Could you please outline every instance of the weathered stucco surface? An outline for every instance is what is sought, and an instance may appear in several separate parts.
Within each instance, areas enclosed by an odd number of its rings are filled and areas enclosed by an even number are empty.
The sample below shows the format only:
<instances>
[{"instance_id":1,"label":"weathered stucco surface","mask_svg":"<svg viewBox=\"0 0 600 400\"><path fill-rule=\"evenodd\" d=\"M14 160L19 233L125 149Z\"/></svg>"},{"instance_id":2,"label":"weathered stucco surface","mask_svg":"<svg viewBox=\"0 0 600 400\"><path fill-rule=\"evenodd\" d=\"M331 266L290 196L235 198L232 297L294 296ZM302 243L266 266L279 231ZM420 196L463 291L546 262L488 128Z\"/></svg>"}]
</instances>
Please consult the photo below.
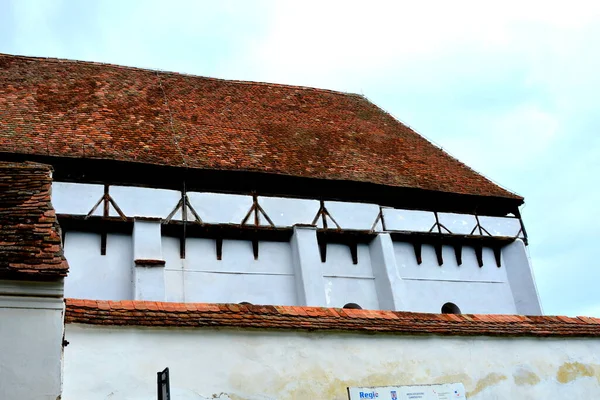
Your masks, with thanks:
<instances>
[{"instance_id":1,"label":"weathered stucco surface","mask_svg":"<svg viewBox=\"0 0 600 400\"><path fill-rule=\"evenodd\" d=\"M172 396L176 400L226 399L235 400L297 399L316 400L347 400L346 386L374 386L461 382L465 385L468 399L600 399L600 339L486 338L482 337L374 335L340 333L247 331L196 329L159 329L128 327L97 327L72 324L66 326L66 337L70 344L65 350L64 400L128 399L132 400L154 398L157 371L170 367Z\"/></svg>"}]
</instances>

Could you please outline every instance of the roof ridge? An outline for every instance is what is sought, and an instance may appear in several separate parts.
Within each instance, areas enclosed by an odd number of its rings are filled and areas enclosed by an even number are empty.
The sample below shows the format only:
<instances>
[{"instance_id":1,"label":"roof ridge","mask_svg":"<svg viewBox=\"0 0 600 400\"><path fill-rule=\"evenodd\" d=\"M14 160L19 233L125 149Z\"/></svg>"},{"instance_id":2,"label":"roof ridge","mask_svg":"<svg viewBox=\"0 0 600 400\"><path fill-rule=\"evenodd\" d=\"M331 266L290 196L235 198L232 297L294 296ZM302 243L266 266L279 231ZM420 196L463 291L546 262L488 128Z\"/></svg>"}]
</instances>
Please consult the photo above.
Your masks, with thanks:
<instances>
[{"instance_id":1,"label":"roof ridge","mask_svg":"<svg viewBox=\"0 0 600 400\"><path fill-rule=\"evenodd\" d=\"M215 81L249 85L266 86L278 87L294 89L308 90L352 97L365 98L365 96L361 94L350 92L345 92L337 90L300 85L296 85L259 81L242 80L212 77L203 75L198 75L191 73L180 72L156 68L140 67L118 64L107 62L92 61L64 58L53 57L33 56L13 54L0 52L0 57L4 56L35 61L45 61L59 63L67 63L102 66L110 67L120 69L140 71L169 75L187 77L198 78Z\"/></svg>"}]
</instances>

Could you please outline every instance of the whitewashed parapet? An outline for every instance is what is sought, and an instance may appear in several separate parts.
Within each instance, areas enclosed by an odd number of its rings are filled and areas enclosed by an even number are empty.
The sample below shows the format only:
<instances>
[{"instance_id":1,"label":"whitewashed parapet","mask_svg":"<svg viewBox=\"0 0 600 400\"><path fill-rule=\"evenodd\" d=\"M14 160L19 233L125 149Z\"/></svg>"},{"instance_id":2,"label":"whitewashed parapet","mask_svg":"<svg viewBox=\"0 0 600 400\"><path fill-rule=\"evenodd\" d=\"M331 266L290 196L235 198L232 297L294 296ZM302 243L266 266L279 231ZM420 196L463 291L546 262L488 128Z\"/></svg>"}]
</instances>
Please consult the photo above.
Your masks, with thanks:
<instances>
[{"instance_id":1,"label":"whitewashed parapet","mask_svg":"<svg viewBox=\"0 0 600 400\"><path fill-rule=\"evenodd\" d=\"M331 201L325 201L324 205L328 212L335 221L339 225L341 229L348 230L371 230L380 212L380 207L374 204L354 203ZM322 220L320 220L317 226L322 228ZM379 227L381 229L380 221L379 223L378 221Z\"/></svg>"},{"instance_id":2,"label":"whitewashed parapet","mask_svg":"<svg viewBox=\"0 0 600 400\"><path fill-rule=\"evenodd\" d=\"M54 208L58 214L87 215L104 194L104 189L103 185L93 184L85 184L62 182L52 182L52 203ZM102 215L102 207L96 210L96 215Z\"/></svg>"},{"instance_id":3,"label":"whitewashed parapet","mask_svg":"<svg viewBox=\"0 0 600 400\"><path fill-rule=\"evenodd\" d=\"M481 227L487 231L492 236L515 237L523 238L524 236L521 227L521 223L519 219L514 217L497 217L479 216L479 220Z\"/></svg>"},{"instance_id":4,"label":"whitewashed parapet","mask_svg":"<svg viewBox=\"0 0 600 400\"><path fill-rule=\"evenodd\" d=\"M446 213L438 213L438 217L439 223L443 226L441 229L442 233L448 233L464 235L471 235L469 234L478 235L480 230L476 229L477 224L477 219L474 215L468 214Z\"/></svg>"},{"instance_id":5,"label":"whitewashed parapet","mask_svg":"<svg viewBox=\"0 0 600 400\"><path fill-rule=\"evenodd\" d=\"M181 197L181 192L173 190L111 185L109 188L109 194L121 210L125 216L130 217L162 218L166 218L175 207ZM118 216L119 214L111 207L109 216Z\"/></svg>"},{"instance_id":6,"label":"whitewashed parapet","mask_svg":"<svg viewBox=\"0 0 600 400\"><path fill-rule=\"evenodd\" d=\"M385 221L385 227L387 231L400 231L423 232L429 232L436 223L435 215L433 212L425 211L384 208L383 211L383 217ZM438 228L433 228L436 233Z\"/></svg>"},{"instance_id":7,"label":"whitewashed parapet","mask_svg":"<svg viewBox=\"0 0 600 400\"><path fill-rule=\"evenodd\" d=\"M134 225L132 239L133 237L133 257L137 264L147 264L147 260L154 261L159 261L163 260L161 239L161 229L160 220L137 220L136 218Z\"/></svg>"},{"instance_id":8,"label":"whitewashed parapet","mask_svg":"<svg viewBox=\"0 0 600 400\"><path fill-rule=\"evenodd\" d=\"M219 224L240 224L247 214L252 206L253 201L252 196L244 195L213 193L187 192L190 203L204 223Z\"/></svg>"},{"instance_id":9,"label":"whitewashed parapet","mask_svg":"<svg viewBox=\"0 0 600 400\"><path fill-rule=\"evenodd\" d=\"M375 232L431 232L452 235L465 235L524 238L520 220L514 217L495 217L453 213L436 213L431 211L409 210L381 207L375 204L329 201L321 202L317 200L258 196L255 207L252 195L197 192L187 192L188 209L187 217L190 222L196 220L196 214L201 222L211 224L230 224L239 225L249 215L246 225L255 224L255 208L261 226L271 226L265 215L269 217L274 227L287 228L297 225L310 225L314 222L317 228L323 228L323 214L327 219L327 227L331 229L353 230L371 230ZM139 187L110 185L108 193L111 199L126 217L156 218L182 221L182 200L180 191ZM54 182L52 200L58 214L87 215L97 206L91 215L102 216L104 185ZM120 216L111 203L108 211L110 216Z\"/></svg>"},{"instance_id":10,"label":"whitewashed parapet","mask_svg":"<svg viewBox=\"0 0 600 400\"><path fill-rule=\"evenodd\" d=\"M291 227L297 224L310 225L314 219L320 207L320 202L316 200L286 198L274 197L258 197L258 203L271 220L276 227ZM259 219L260 225L269 225L265 218L259 212Z\"/></svg>"}]
</instances>

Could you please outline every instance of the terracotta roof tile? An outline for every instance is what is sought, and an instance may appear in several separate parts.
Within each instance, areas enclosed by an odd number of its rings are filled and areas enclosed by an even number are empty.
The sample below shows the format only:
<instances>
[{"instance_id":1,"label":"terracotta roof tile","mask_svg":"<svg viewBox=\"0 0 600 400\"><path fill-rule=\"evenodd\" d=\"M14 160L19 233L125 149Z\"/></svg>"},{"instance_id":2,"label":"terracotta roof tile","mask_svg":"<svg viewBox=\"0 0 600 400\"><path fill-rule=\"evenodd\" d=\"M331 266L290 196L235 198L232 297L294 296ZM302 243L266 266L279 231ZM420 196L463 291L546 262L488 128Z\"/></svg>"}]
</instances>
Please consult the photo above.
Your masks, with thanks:
<instances>
[{"instance_id":1,"label":"terracotta roof tile","mask_svg":"<svg viewBox=\"0 0 600 400\"><path fill-rule=\"evenodd\" d=\"M361 96L319 89L262 83L230 81L95 63L5 55L0 55L0 152L103 159L213 170L240 170L325 179L370 182L383 185L465 194L522 199L495 184L452 157Z\"/></svg>"},{"instance_id":2,"label":"terracotta roof tile","mask_svg":"<svg viewBox=\"0 0 600 400\"><path fill-rule=\"evenodd\" d=\"M234 304L202 304L132 301L96 301L72 299L66 299L66 323L74 323L98 325L176 327L217 327L302 330L356 331L420 335L424 334L478 336L543 336L566 337L600 337L600 319L583 317L574 318L543 316L532 317L508 315L449 315L402 312L325 308L317 307L240 305Z\"/></svg>"},{"instance_id":3,"label":"terracotta roof tile","mask_svg":"<svg viewBox=\"0 0 600 400\"><path fill-rule=\"evenodd\" d=\"M600 324L600 319L596 318L580 316L577 317L577 318L582 321L586 323L593 324Z\"/></svg>"},{"instance_id":4,"label":"terracotta roof tile","mask_svg":"<svg viewBox=\"0 0 600 400\"><path fill-rule=\"evenodd\" d=\"M65 276L68 270L68 266L61 247L60 231L50 199L51 193L51 167L46 165L31 163L12 163L0 162L0 275L12 277L53 278Z\"/></svg>"}]
</instances>

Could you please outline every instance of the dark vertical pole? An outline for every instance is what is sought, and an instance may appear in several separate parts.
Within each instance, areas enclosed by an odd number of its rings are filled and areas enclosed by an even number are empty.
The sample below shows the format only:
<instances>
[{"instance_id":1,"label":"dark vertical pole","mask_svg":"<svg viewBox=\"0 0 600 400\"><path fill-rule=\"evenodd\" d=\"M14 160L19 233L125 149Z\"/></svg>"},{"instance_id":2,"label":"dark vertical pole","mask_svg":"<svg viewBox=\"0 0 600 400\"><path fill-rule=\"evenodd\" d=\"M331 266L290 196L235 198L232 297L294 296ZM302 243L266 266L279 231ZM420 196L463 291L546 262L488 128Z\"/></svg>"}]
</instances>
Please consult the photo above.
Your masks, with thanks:
<instances>
[{"instance_id":1,"label":"dark vertical pole","mask_svg":"<svg viewBox=\"0 0 600 400\"><path fill-rule=\"evenodd\" d=\"M180 258L185 260L186 254L186 250L187 222L188 218L187 213L188 209L187 200L187 194L185 184L185 180L183 184L182 197L182 220L183 224L182 229L180 240Z\"/></svg>"},{"instance_id":2,"label":"dark vertical pole","mask_svg":"<svg viewBox=\"0 0 600 400\"><path fill-rule=\"evenodd\" d=\"M253 193L253 200L254 218L254 224L255 226L259 226L259 219L258 202L256 193Z\"/></svg>"},{"instance_id":3,"label":"dark vertical pole","mask_svg":"<svg viewBox=\"0 0 600 400\"><path fill-rule=\"evenodd\" d=\"M434 212L434 217L435 215L436 224L435 222L438 232L436 232L442 234L441 227L441 226L439 222L438 213L436 212Z\"/></svg>"},{"instance_id":4,"label":"dark vertical pole","mask_svg":"<svg viewBox=\"0 0 600 400\"><path fill-rule=\"evenodd\" d=\"M475 215L477 223L476 227L479 231L479 235L482 236L483 234L483 233L479 219L478 215L476 213Z\"/></svg>"},{"instance_id":5,"label":"dark vertical pole","mask_svg":"<svg viewBox=\"0 0 600 400\"><path fill-rule=\"evenodd\" d=\"M165 367L165 370L157 373L157 390L158 400L170 400L170 390L169 373L169 369Z\"/></svg>"},{"instance_id":6,"label":"dark vertical pole","mask_svg":"<svg viewBox=\"0 0 600 400\"><path fill-rule=\"evenodd\" d=\"M321 200L321 213L323 225L323 229L327 229L328 228L327 223L326 215L325 210L324 202L325 201Z\"/></svg>"},{"instance_id":7,"label":"dark vertical pole","mask_svg":"<svg viewBox=\"0 0 600 400\"><path fill-rule=\"evenodd\" d=\"M255 227L259 227L259 211L257 195L256 193L253 193L253 197L254 219L254 223ZM252 243L254 259L258 261L259 251L259 242L257 238L256 237L256 232L252 241Z\"/></svg>"},{"instance_id":8,"label":"dark vertical pole","mask_svg":"<svg viewBox=\"0 0 600 400\"><path fill-rule=\"evenodd\" d=\"M109 185L105 183L104 187L103 206L103 217L105 218L109 217ZM106 224L103 223L101 234L101 255L106 255L107 239L107 233Z\"/></svg>"}]
</instances>

